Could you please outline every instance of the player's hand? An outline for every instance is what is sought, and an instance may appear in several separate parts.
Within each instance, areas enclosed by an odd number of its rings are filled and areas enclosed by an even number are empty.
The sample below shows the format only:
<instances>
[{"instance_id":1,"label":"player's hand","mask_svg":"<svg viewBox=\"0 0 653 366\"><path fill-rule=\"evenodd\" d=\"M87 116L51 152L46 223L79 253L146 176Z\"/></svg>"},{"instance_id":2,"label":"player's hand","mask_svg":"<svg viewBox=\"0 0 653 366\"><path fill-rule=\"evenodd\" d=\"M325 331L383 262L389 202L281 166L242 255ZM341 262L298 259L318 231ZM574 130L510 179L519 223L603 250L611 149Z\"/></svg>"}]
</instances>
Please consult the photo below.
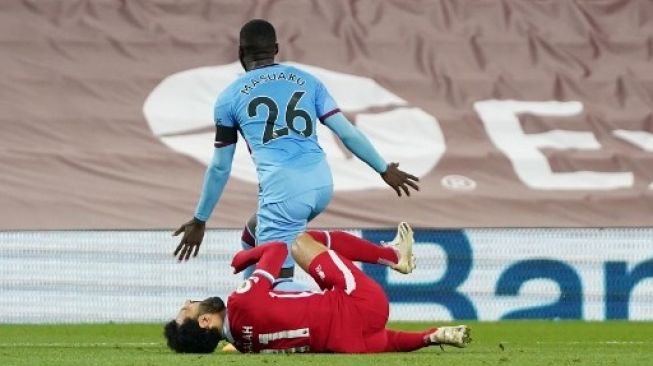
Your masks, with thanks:
<instances>
[{"instance_id":1,"label":"player's hand","mask_svg":"<svg viewBox=\"0 0 653 366\"><path fill-rule=\"evenodd\" d=\"M255 247L253 248L239 251L232 259L231 266L234 270L234 275L244 270L250 266L258 262L262 253L263 248L259 247Z\"/></svg>"},{"instance_id":2,"label":"player's hand","mask_svg":"<svg viewBox=\"0 0 653 366\"><path fill-rule=\"evenodd\" d=\"M176 236L183 232L182 238L173 255L178 257L178 261L187 261L190 257L192 252L194 258L197 256L200 246L202 242L205 230L205 222L199 220L195 218L181 225L172 235Z\"/></svg>"},{"instance_id":3,"label":"player's hand","mask_svg":"<svg viewBox=\"0 0 653 366\"><path fill-rule=\"evenodd\" d=\"M231 267L233 268L233 273L236 274L242 271L252 264L256 262L251 259L249 254L247 250L241 250L234 256L231 263Z\"/></svg>"},{"instance_id":4,"label":"player's hand","mask_svg":"<svg viewBox=\"0 0 653 366\"><path fill-rule=\"evenodd\" d=\"M409 187L419 192L419 187L416 183L420 179L399 169L398 170L399 163L391 163L387 165L387 170L380 175L388 185L393 188L399 197L403 196L402 195L402 189L406 196L410 196L410 191Z\"/></svg>"}]
</instances>

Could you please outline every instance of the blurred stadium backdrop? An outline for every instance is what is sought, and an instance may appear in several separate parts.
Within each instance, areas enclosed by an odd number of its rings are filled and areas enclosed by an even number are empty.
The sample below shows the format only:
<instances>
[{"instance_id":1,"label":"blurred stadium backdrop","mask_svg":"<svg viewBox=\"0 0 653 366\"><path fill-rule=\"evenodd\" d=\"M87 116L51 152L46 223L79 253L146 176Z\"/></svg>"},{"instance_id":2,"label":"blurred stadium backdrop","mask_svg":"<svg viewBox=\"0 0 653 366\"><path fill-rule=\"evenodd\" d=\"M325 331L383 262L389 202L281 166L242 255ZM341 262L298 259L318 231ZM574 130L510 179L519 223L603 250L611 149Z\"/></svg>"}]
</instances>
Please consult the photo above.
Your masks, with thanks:
<instances>
[{"instance_id":1,"label":"blurred stadium backdrop","mask_svg":"<svg viewBox=\"0 0 653 366\"><path fill-rule=\"evenodd\" d=\"M325 82L342 109L370 139L384 157L421 176L421 191L408 199L398 199L371 170L344 152L327 129L317 131L333 171L336 191L329 208L309 227L347 230L375 241L391 239L396 222L406 220L416 227L418 270L409 277L398 277L374 265L363 268L386 287L392 306L391 320L606 319L653 320L653 3L647 0L439 1L227 1L223 0L91 1L0 1L0 323L145 322L168 320L183 299L227 294L240 282L227 265L239 246L241 227L256 208L256 177L244 143L240 143L229 184L213 216L199 257L179 265L171 254L178 242L168 234L191 216L212 149L212 103L219 92L242 72L236 58L239 26L251 18L268 18L277 28L280 47L279 59L312 71Z\"/></svg>"}]
</instances>

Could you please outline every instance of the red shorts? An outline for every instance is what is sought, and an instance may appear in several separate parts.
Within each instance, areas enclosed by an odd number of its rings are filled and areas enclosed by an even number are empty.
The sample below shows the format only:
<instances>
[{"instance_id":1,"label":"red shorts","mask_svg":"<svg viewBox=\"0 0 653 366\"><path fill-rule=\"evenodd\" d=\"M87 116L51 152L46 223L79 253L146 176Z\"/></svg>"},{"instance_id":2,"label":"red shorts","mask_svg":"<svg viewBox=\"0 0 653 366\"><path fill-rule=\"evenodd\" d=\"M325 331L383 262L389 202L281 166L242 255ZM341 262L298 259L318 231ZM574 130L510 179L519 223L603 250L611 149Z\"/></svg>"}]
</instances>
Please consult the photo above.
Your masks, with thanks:
<instances>
[{"instance_id":1,"label":"red shorts","mask_svg":"<svg viewBox=\"0 0 653 366\"><path fill-rule=\"evenodd\" d=\"M370 351L366 340L379 332L384 331L389 315L389 303L384 291L380 285L366 275L348 259L341 256L330 250L318 255L309 265L309 273L323 290L331 290L325 295L331 298L333 309L328 343L330 351L335 352L362 353Z\"/></svg>"}]
</instances>

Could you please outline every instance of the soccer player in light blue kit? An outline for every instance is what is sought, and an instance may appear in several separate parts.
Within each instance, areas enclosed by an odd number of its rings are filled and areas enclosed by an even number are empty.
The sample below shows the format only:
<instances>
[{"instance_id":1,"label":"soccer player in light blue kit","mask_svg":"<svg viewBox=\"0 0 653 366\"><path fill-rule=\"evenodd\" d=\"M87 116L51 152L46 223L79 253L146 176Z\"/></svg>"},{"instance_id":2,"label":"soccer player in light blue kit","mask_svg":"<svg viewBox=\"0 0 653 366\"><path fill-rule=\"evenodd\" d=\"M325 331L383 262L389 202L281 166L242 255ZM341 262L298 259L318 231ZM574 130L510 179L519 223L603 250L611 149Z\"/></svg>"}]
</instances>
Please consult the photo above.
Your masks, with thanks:
<instances>
[{"instance_id":1,"label":"soccer player in light blue kit","mask_svg":"<svg viewBox=\"0 0 653 366\"><path fill-rule=\"evenodd\" d=\"M246 141L256 167L259 180L259 202L256 217L255 243L283 242L290 246L298 235L304 231L308 222L325 209L331 198L333 189L332 175L316 133L316 124L318 120L331 129L351 152L377 172L401 197L401 190L409 196L409 187L417 190L417 178L398 169L398 163L387 164L367 139L340 111L322 82L310 74L294 67L275 63L274 59L278 51L275 29L265 20L252 20L243 26L240 33L239 59L247 72L231 84L217 98L214 111L216 134L214 156L206 172L202 192L193 219L181 226L173 235L184 234L174 253L181 260L188 260L191 255L196 256L204 234L205 224L219 199L229 176L239 132ZM293 258L289 255L278 278L292 278L294 265ZM292 283L284 283L277 288L295 290ZM251 219L248 227L253 226Z\"/></svg>"}]
</instances>

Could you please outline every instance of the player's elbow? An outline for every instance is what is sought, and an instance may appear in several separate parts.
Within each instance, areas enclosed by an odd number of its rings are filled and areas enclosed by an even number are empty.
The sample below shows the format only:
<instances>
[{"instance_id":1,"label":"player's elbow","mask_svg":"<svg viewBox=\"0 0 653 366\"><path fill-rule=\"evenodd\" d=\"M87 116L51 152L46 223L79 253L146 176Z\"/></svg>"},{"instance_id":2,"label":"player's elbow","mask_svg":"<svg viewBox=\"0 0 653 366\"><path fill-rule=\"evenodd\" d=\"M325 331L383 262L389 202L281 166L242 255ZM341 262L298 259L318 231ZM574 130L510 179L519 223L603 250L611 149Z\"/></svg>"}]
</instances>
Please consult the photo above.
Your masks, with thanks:
<instances>
[{"instance_id":1,"label":"player's elbow","mask_svg":"<svg viewBox=\"0 0 653 366\"><path fill-rule=\"evenodd\" d=\"M208 168L209 172L213 175L229 175L231 170L231 166L230 165L217 163L218 164L211 164Z\"/></svg>"},{"instance_id":2,"label":"player's elbow","mask_svg":"<svg viewBox=\"0 0 653 366\"><path fill-rule=\"evenodd\" d=\"M352 128L341 132L338 136L342 142L346 145L351 142L355 140L357 135L357 131L356 130Z\"/></svg>"},{"instance_id":3,"label":"player's elbow","mask_svg":"<svg viewBox=\"0 0 653 366\"><path fill-rule=\"evenodd\" d=\"M349 121L342 115L338 113L338 115L331 117L327 120L326 124L338 137L338 138L344 142L346 142L356 138L360 131Z\"/></svg>"}]
</instances>

